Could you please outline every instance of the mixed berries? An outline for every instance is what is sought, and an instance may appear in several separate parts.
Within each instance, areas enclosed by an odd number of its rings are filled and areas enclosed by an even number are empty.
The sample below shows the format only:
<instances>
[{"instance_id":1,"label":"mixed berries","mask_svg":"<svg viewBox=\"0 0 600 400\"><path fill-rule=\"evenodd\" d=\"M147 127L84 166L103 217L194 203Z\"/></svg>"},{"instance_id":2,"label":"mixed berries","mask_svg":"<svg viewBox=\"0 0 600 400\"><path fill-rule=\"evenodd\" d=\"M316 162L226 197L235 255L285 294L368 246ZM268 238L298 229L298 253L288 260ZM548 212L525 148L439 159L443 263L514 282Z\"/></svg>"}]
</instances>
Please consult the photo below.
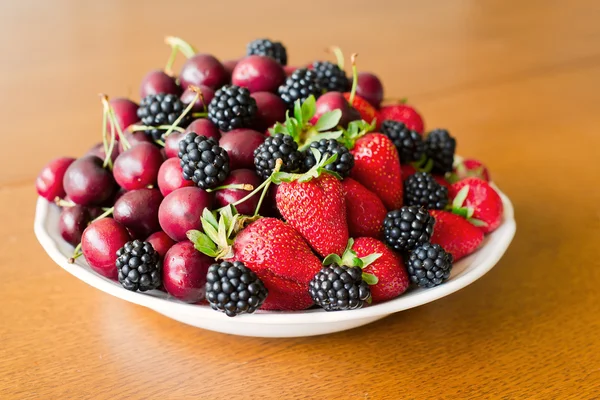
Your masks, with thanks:
<instances>
[{"instance_id":1,"label":"mixed berries","mask_svg":"<svg viewBox=\"0 0 600 400\"><path fill-rule=\"evenodd\" d=\"M140 105L129 99L101 97L103 136L82 158L59 158L48 163L36 181L37 194L62 208L57 227L65 241L75 247L71 262L82 256L96 273L119 282L126 290L142 292L164 291L180 301L196 304L204 302L230 317L266 310L289 311L320 307L327 311L353 310L397 298L409 289L434 287L451 278L453 263L473 253L502 222L503 202L489 180L489 171L480 161L456 156L456 140L445 128L426 131L422 116L409 104L383 104L383 85L375 74L357 71L355 54L351 58L351 75L345 71L343 53L332 47L337 61L316 60L298 68L287 66L288 54L282 43L261 38L247 44L245 58L225 63L208 54L201 54L180 38L168 37L165 42L187 58L178 75L174 73L172 57L164 70L153 70L142 79Z\"/></svg>"}]
</instances>

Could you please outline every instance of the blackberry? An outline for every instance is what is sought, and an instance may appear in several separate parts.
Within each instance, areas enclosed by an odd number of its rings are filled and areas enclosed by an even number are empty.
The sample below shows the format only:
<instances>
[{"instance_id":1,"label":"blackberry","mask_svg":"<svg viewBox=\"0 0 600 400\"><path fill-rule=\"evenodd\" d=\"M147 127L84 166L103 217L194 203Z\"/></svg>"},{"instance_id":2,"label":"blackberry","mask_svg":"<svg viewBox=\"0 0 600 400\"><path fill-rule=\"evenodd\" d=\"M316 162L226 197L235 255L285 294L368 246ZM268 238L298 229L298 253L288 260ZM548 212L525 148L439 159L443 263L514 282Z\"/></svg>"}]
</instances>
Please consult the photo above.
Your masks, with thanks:
<instances>
[{"instance_id":1,"label":"blackberry","mask_svg":"<svg viewBox=\"0 0 600 400\"><path fill-rule=\"evenodd\" d=\"M162 274L161 270L162 266L158 252L155 250L151 243L138 240L128 242L116 252L117 258L115 263L118 271L118 280L124 288L133 291L144 291L156 289L160 286Z\"/></svg>"},{"instance_id":2,"label":"blackberry","mask_svg":"<svg viewBox=\"0 0 600 400\"><path fill-rule=\"evenodd\" d=\"M230 262L224 261L210 266L207 273L207 281L205 286L206 292L206 299L214 310L225 312L227 316L232 317L244 313L253 313L262 305L267 296L268 292L262 281L258 278L256 274L248 268L241 262Z\"/></svg>"},{"instance_id":3,"label":"blackberry","mask_svg":"<svg viewBox=\"0 0 600 400\"><path fill-rule=\"evenodd\" d=\"M278 92L280 96L289 108L292 109L296 100L303 102L313 94L317 99L323 92L322 84L315 71L305 68L300 68L293 72L286 80L283 85L278 88Z\"/></svg>"},{"instance_id":4,"label":"blackberry","mask_svg":"<svg viewBox=\"0 0 600 400\"><path fill-rule=\"evenodd\" d=\"M438 244L424 243L413 250L410 255L407 262L407 268L410 279L413 283L419 286L428 288L436 286L444 282L449 278L452 266L453 258L451 254L447 252Z\"/></svg>"},{"instance_id":5,"label":"blackberry","mask_svg":"<svg viewBox=\"0 0 600 400\"><path fill-rule=\"evenodd\" d=\"M447 130L441 129L437 129L430 132L427 136L425 142L426 154L433 162L432 172L442 174L452 171L453 167L454 157L456 145L456 140L449 134Z\"/></svg>"},{"instance_id":6,"label":"blackberry","mask_svg":"<svg viewBox=\"0 0 600 400\"><path fill-rule=\"evenodd\" d=\"M324 89L328 92L332 91L341 92L346 92L350 90L350 81L346 75L346 73L335 64L327 61L316 61L312 63L312 68L320 80Z\"/></svg>"},{"instance_id":7,"label":"blackberry","mask_svg":"<svg viewBox=\"0 0 600 400\"><path fill-rule=\"evenodd\" d=\"M265 180L269 177L275 167L277 158L283 161L280 171L289 172L295 172L301 169L303 161L303 154L298 149L298 145L290 135L279 133L273 136L267 137L264 142L255 149L254 154L254 162L257 174Z\"/></svg>"},{"instance_id":8,"label":"blackberry","mask_svg":"<svg viewBox=\"0 0 600 400\"><path fill-rule=\"evenodd\" d=\"M258 110L255 99L251 97L249 90L235 85L226 85L216 91L214 97L208 105L208 117L221 131L226 132L235 129L252 127Z\"/></svg>"},{"instance_id":9,"label":"blackberry","mask_svg":"<svg viewBox=\"0 0 600 400\"><path fill-rule=\"evenodd\" d=\"M143 98L137 111L137 115L143 125L149 126L172 125L175 121L183 112L186 107L180 100L178 96L171 94L161 94L150 94ZM160 140L167 129L151 129L144 132L154 140ZM185 128L191 122L191 115L187 114L178 124L177 126Z\"/></svg>"},{"instance_id":10,"label":"blackberry","mask_svg":"<svg viewBox=\"0 0 600 400\"><path fill-rule=\"evenodd\" d=\"M266 56L270 57L274 59L283 66L287 65L287 52L285 47L279 42L274 42L268 39L257 39L247 44L247 55L255 55Z\"/></svg>"},{"instance_id":11,"label":"blackberry","mask_svg":"<svg viewBox=\"0 0 600 400\"><path fill-rule=\"evenodd\" d=\"M334 139L323 139L311 143L309 148L304 151L304 165L306 170L310 169L316 164L316 160L310 148L316 149L321 153L322 159L326 159L330 157L334 154L338 155L336 161L325 166L325 169L336 172L344 178L348 176L354 165L354 157L345 146Z\"/></svg>"},{"instance_id":12,"label":"blackberry","mask_svg":"<svg viewBox=\"0 0 600 400\"><path fill-rule=\"evenodd\" d=\"M322 268L309 283L309 293L315 303L327 311L351 310L360 308L371 299L371 292L369 286L362 278L362 269L359 267L340 266L334 263Z\"/></svg>"},{"instance_id":13,"label":"blackberry","mask_svg":"<svg viewBox=\"0 0 600 400\"><path fill-rule=\"evenodd\" d=\"M417 172L404 180L404 203L409 206L421 206L427 209L444 209L448 203L448 189L436 181L432 175L426 172Z\"/></svg>"},{"instance_id":14,"label":"blackberry","mask_svg":"<svg viewBox=\"0 0 600 400\"><path fill-rule=\"evenodd\" d=\"M388 136L394 144L398 151L400 158L401 164L408 164L412 162L419 161L423 156L425 152L425 144L421 136L418 132L411 130L402 122L391 120L384 120L381 126L381 132Z\"/></svg>"},{"instance_id":15,"label":"blackberry","mask_svg":"<svg viewBox=\"0 0 600 400\"><path fill-rule=\"evenodd\" d=\"M193 181L199 187L203 189L208 189L216 187L226 179L229 173L229 157L226 151L220 147L214 138L208 138L204 136L200 136L193 132L189 132L185 136L179 143L179 147L178 158L179 156L184 179Z\"/></svg>"},{"instance_id":16,"label":"blackberry","mask_svg":"<svg viewBox=\"0 0 600 400\"><path fill-rule=\"evenodd\" d=\"M403 206L401 209L388 212L383 222L384 228L384 239L389 246L398 251L408 251L423 243L428 242L432 236L435 220L424 208L416 206Z\"/></svg>"}]
</instances>

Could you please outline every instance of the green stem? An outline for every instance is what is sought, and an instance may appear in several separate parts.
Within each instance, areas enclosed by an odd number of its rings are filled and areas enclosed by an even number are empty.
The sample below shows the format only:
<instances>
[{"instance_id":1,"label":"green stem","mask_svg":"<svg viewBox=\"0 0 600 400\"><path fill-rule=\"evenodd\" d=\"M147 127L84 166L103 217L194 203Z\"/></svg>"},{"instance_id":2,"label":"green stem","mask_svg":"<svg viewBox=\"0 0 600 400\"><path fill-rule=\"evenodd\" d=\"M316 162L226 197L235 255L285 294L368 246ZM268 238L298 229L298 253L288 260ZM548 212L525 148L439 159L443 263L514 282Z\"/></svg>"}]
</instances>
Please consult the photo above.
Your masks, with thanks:
<instances>
[{"instance_id":1,"label":"green stem","mask_svg":"<svg viewBox=\"0 0 600 400\"><path fill-rule=\"evenodd\" d=\"M114 209L114 207L109 207L111 208L106 209L103 213L89 223L92 223L104 218L107 217L113 213Z\"/></svg>"},{"instance_id":2,"label":"green stem","mask_svg":"<svg viewBox=\"0 0 600 400\"><path fill-rule=\"evenodd\" d=\"M105 154L106 154L103 166L105 168L108 166L111 171L113 167L112 158L112 153L113 153L116 140L115 133L116 129L114 124L115 123L111 124L111 139L110 146L108 150Z\"/></svg>"},{"instance_id":3,"label":"green stem","mask_svg":"<svg viewBox=\"0 0 600 400\"><path fill-rule=\"evenodd\" d=\"M332 46L331 45L330 50L335 55L338 67L343 71L344 69L344 59L342 50L337 46Z\"/></svg>"},{"instance_id":4,"label":"green stem","mask_svg":"<svg viewBox=\"0 0 600 400\"><path fill-rule=\"evenodd\" d=\"M190 112L194 105L194 104L198 99L200 95L200 89L194 86L190 86L191 91L192 90L196 93L193 99L188 105L177 119L176 119L163 136L163 138L167 138L173 131L178 125L181 120Z\"/></svg>"},{"instance_id":5,"label":"green stem","mask_svg":"<svg viewBox=\"0 0 600 400\"><path fill-rule=\"evenodd\" d=\"M204 118L208 116L208 113L206 112L201 112L203 113L197 112L199 113L192 113L192 117L197 118ZM206 108L206 105L205 106Z\"/></svg>"},{"instance_id":6,"label":"green stem","mask_svg":"<svg viewBox=\"0 0 600 400\"><path fill-rule=\"evenodd\" d=\"M105 107L103 107L103 115L102 130L103 146L105 154L105 158L103 167L105 168L106 166L106 159L108 158L107 153L108 155L107 131L107 127L108 115L107 111Z\"/></svg>"},{"instance_id":7,"label":"green stem","mask_svg":"<svg viewBox=\"0 0 600 400\"><path fill-rule=\"evenodd\" d=\"M241 190L250 191L254 190L254 187L250 184L231 184L229 185L225 185L205 190L208 192L212 192L220 190L229 189L237 189Z\"/></svg>"},{"instance_id":8,"label":"green stem","mask_svg":"<svg viewBox=\"0 0 600 400\"><path fill-rule=\"evenodd\" d=\"M172 36L166 36L165 39L165 43L178 50L188 58L189 58L197 53L196 49L191 45L180 38Z\"/></svg>"},{"instance_id":9,"label":"green stem","mask_svg":"<svg viewBox=\"0 0 600 400\"><path fill-rule=\"evenodd\" d=\"M262 192L254 212L253 217L255 217L258 215L264 199L268 191L271 184L272 184L272 180L270 176ZM276 161L276 165L271 176L279 171L283 163L281 159L277 159Z\"/></svg>"},{"instance_id":10,"label":"green stem","mask_svg":"<svg viewBox=\"0 0 600 400\"><path fill-rule=\"evenodd\" d=\"M125 137L123 133L119 124L118 124L114 110L110 104L106 95L101 95L103 105L107 111L110 121L116 129L123 146L123 149L126 150L130 148L131 146Z\"/></svg>"},{"instance_id":11,"label":"green stem","mask_svg":"<svg viewBox=\"0 0 600 400\"><path fill-rule=\"evenodd\" d=\"M353 79L350 95L348 100L350 105L352 106L356 94L358 77L356 63L356 57L359 55L355 53L354 52L351 56Z\"/></svg>"},{"instance_id":12,"label":"green stem","mask_svg":"<svg viewBox=\"0 0 600 400\"><path fill-rule=\"evenodd\" d=\"M57 196L56 198L55 196L54 203L57 205L61 207L72 207L76 205L74 202L62 199L61 198Z\"/></svg>"},{"instance_id":13,"label":"green stem","mask_svg":"<svg viewBox=\"0 0 600 400\"><path fill-rule=\"evenodd\" d=\"M169 129L172 125L169 125L149 126L145 125L131 125L128 129L132 132L148 131L149 130L156 129L165 130ZM179 132L184 132L185 130L184 128L177 126L173 128L173 130Z\"/></svg>"},{"instance_id":14,"label":"green stem","mask_svg":"<svg viewBox=\"0 0 600 400\"><path fill-rule=\"evenodd\" d=\"M69 258L68 262L69 264L73 264L77 258L78 258L82 255L81 248L82 245L81 242L74 248L73 254L71 258Z\"/></svg>"},{"instance_id":15,"label":"green stem","mask_svg":"<svg viewBox=\"0 0 600 400\"><path fill-rule=\"evenodd\" d=\"M178 52L178 48L174 46L171 49L171 53L164 69L165 74L172 77L174 74L172 68L177 56Z\"/></svg>"}]
</instances>

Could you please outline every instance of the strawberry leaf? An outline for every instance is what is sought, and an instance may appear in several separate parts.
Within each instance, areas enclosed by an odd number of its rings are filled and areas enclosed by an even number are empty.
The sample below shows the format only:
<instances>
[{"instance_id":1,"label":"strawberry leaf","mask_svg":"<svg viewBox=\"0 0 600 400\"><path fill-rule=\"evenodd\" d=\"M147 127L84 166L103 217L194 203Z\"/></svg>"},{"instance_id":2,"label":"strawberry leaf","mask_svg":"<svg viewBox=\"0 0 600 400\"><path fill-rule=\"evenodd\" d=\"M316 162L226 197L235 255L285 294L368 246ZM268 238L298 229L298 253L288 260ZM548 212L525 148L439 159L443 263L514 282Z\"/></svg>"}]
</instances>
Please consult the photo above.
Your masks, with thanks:
<instances>
[{"instance_id":1,"label":"strawberry leaf","mask_svg":"<svg viewBox=\"0 0 600 400\"><path fill-rule=\"evenodd\" d=\"M197 230L189 230L186 234L189 240L193 243L196 250L210 257L215 258L218 253L216 244L205 234Z\"/></svg>"},{"instance_id":2,"label":"strawberry leaf","mask_svg":"<svg viewBox=\"0 0 600 400\"><path fill-rule=\"evenodd\" d=\"M341 265L342 259L336 254L330 254L323 260L322 264L325 265L329 265L335 263L339 265Z\"/></svg>"},{"instance_id":3,"label":"strawberry leaf","mask_svg":"<svg viewBox=\"0 0 600 400\"><path fill-rule=\"evenodd\" d=\"M362 277L363 281L370 285L374 285L378 283L378 279L375 275L368 273L363 272L362 275Z\"/></svg>"},{"instance_id":4,"label":"strawberry leaf","mask_svg":"<svg viewBox=\"0 0 600 400\"><path fill-rule=\"evenodd\" d=\"M455 208L457 209L463 207L463 205L468 195L470 189L469 185L467 185L460 189L460 190L455 197L452 204L453 209Z\"/></svg>"},{"instance_id":5,"label":"strawberry leaf","mask_svg":"<svg viewBox=\"0 0 600 400\"><path fill-rule=\"evenodd\" d=\"M336 110L329 111L325 113L319 118L314 127L318 131L325 131L333 128L337 126L340 120L342 115L342 111L338 109L334 109Z\"/></svg>"},{"instance_id":6,"label":"strawberry leaf","mask_svg":"<svg viewBox=\"0 0 600 400\"><path fill-rule=\"evenodd\" d=\"M307 139L304 145L300 146L299 146L298 150L303 151L310 147L310 144L313 142L318 141L322 139L336 139L336 140L341 137L343 132L341 131L335 131L331 132L325 132L317 134L312 136Z\"/></svg>"},{"instance_id":7,"label":"strawberry leaf","mask_svg":"<svg viewBox=\"0 0 600 400\"><path fill-rule=\"evenodd\" d=\"M315 157L316 163L312 168L305 173L301 174L295 173L279 172L273 173L270 179L274 184L279 184L283 182L290 182L297 181L301 183L307 182L315 178L318 178L323 173L327 173L332 175L341 180L341 176L337 173L326 169L325 166L329 165L337 160L337 154L334 154L330 157L326 159L322 159L321 153L317 149L311 148L311 151Z\"/></svg>"},{"instance_id":8,"label":"strawberry leaf","mask_svg":"<svg viewBox=\"0 0 600 400\"><path fill-rule=\"evenodd\" d=\"M468 221L472 224L477 227L487 227L488 225L486 222L478 219L472 218L468 219Z\"/></svg>"},{"instance_id":9,"label":"strawberry leaf","mask_svg":"<svg viewBox=\"0 0 600 400\"><path fill-rule=\"evenodd\" d=\"M362 268L364 269L375 261L382 256L382 253L373 253L360 259L362 263Z\"/></svg>"},{"instance_id":10,"label":"strawberry leaf","mask_svg":"<svg viewBox=\"0 0 600 400\"><path fill-rule=\"evenodd\" d=\"M294 106L294 117L296 120L299 126L303 126L305 122L303 118L302 106L299 99L295 101Z\"/></svg>"},{"instance_id":11,"label":"strawberry leaf","mask_svg":"<svg viewBox=\"0 0 600 400\"><path fill-rule=\"evenodd\" d=\"M310 121L314 115L316 111L316 101L315 96L311 95L302 103L301 110L302 120L305 123ZM302 125L304 124L299 124Z\"/></svg>"}]
</instances>

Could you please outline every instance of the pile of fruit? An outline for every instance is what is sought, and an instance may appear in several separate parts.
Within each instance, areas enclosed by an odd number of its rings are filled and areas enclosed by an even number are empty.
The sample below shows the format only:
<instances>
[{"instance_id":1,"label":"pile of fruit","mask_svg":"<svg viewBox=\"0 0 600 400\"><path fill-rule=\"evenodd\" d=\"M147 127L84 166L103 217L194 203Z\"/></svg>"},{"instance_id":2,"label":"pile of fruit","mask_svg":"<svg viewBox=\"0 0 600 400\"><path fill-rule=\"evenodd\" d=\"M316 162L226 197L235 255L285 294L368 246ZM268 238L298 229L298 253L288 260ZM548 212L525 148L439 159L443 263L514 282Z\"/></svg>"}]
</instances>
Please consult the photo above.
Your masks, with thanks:
<instances>
[{"instance_id":1,"label":"pile of fruit","mask_svg":"<svg viewBox=\"0 0 600 400\"><path fill-rule=\"evenodd\" d=\"M456 140L444 129L425 130L422 118L414 108L404 103L381 105L384 97L382 82L372 73L357 73L355 53L351 58L351 77L344 71L344 57L338 48L330 49L337 61L318 60L299 68L287 66L287 50L281 43L263 39L248 43L246 56L238 60L221 62L211 55L200 53L180 38L167 37L172 52L165 69L152 71L142 80L139 104L130 99L101 97L103 113L101 141L80 158L58 158L44 167L36 182L38 194L61 207L59 229L63 239L75 247L71 261L82 255L93 270L132 291L160 290L183 302L208 305L230 316L262 310L301 310L317 306L329 311L354 309L396 298L412 287L433 287L448 280L454 262L476 251L486 235L500 226L503 213L501 198L489 183L489 172L480 161L455 157ZM171 69L179 54L187 57L178 76Z\"/></svg>"}]
</instances>

